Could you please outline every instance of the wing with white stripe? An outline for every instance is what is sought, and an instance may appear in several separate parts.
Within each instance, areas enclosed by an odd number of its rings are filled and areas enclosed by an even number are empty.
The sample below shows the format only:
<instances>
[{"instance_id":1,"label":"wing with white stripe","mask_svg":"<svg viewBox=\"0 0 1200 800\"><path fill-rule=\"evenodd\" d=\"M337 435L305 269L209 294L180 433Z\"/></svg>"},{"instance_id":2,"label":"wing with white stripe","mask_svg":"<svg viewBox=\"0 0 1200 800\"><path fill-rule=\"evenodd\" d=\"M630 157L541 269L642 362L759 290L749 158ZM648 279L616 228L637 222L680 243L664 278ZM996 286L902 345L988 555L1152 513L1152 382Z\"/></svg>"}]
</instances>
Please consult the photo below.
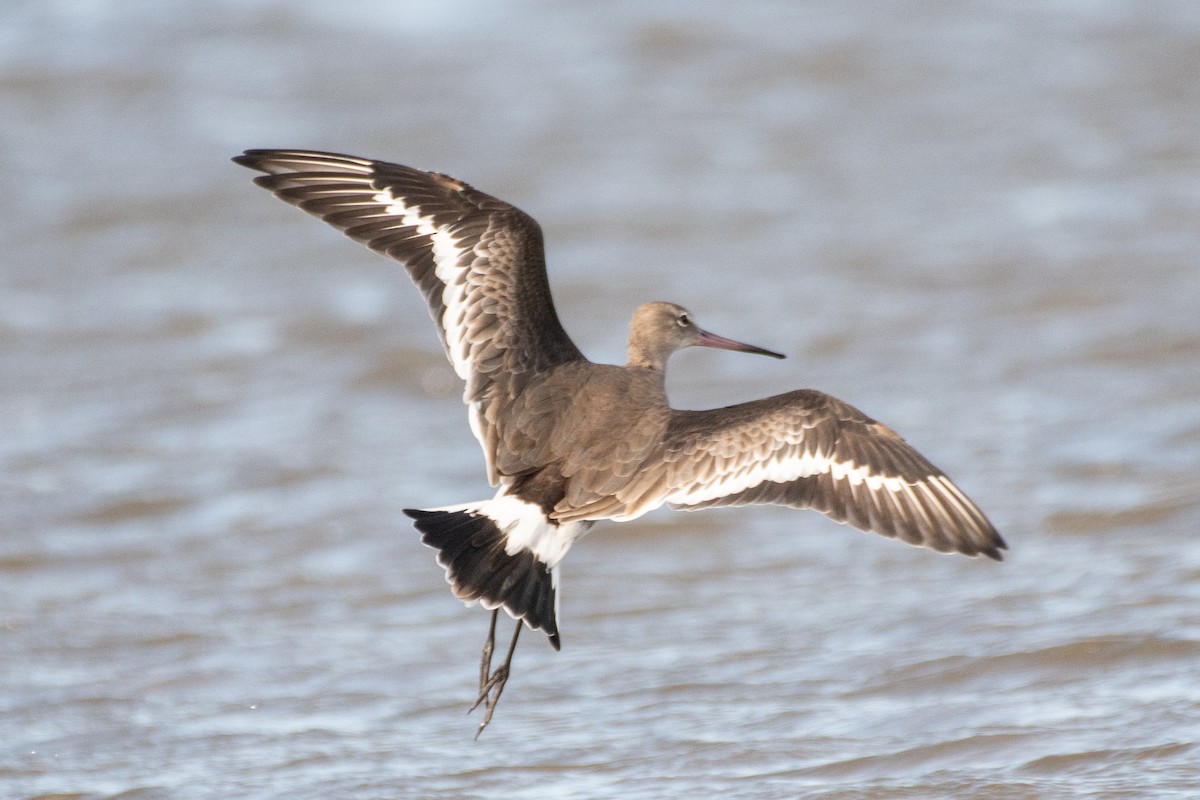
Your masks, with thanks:
<instances>
[{"instance_id":1,"label":"wing with white stripe","mask_svg":"<svg viewBox=\"0 0 1200 800\"><path fill-rule=\"evenodd\" d=\"M453 368L466 383L464 399L471 407L471 424L484 449L494 484L495 448L502 446L489 421L498 418L499 408L514 397L530 376L583 356L561 326L552 302L545 269L542 233L536 221L515 207L448 176L380 161L315 151L282 150L248 150L234 161L267 174L254 181L280 198L320 218L370 248L402 262L425 298Z\"/></svg>"},{"instance_id":2,"label":"wing with white stripe","mask_svg":"<svg viewBox=\"0 0 1200 800\"><path fill-rule=\"evenodd\" d=\"M840 522L939 551L988 556L999 561L1006 544L980 510L938 469L893 431L846 404L820 392L804 390L714 411L675 411L666 439L658 488L664 502L687 509L765 503L817 509Z\"/></svg>"}]
</instances>

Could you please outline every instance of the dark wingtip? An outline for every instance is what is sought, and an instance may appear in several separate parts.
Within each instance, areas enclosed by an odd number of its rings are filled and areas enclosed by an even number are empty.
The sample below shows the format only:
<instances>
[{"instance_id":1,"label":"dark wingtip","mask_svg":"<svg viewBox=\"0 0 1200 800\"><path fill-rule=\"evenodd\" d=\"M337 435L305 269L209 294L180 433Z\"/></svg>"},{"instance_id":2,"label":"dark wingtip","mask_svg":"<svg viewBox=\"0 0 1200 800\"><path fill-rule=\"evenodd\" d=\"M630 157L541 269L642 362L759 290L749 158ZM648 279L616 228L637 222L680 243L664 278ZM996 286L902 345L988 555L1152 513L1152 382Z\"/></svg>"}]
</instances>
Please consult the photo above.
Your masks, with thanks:
<instances>
[{"instance_id":1,"label":"dark wingtip","mask_svg":"<svg viewBox=\"0 0 1200 800\"><path fill-rule=\"evenodd\" d=\"M985 549L981 549L980 552L989 558L1000 563L1004 560L1001 550L1007 550L1008 546L1004 539L997 533L993 532L994 536L994 541L991 546Z\"/></svg>"},{"instance_id":2,"label":"dark wingtip","mask_svg":"<svg viewBox=\"0 0 1200 800\"><path fill-rule=\"evenodd\" d=\"M241 154L231 158L231 161L242 166L260 171L267 171L262 166L263 158L275 151L264 149L248 149Z\"/></svg>"}]
</instances>

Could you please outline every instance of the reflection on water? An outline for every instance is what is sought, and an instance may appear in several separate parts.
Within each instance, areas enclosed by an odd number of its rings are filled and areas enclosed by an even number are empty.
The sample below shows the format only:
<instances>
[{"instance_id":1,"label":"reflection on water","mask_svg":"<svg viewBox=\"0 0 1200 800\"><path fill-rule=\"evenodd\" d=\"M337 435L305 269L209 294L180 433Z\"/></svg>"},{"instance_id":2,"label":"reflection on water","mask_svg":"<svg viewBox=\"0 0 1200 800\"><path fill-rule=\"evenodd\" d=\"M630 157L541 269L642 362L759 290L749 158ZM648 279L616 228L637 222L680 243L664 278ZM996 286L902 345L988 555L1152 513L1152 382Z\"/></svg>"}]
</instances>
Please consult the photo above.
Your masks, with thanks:
<instances>
[{"instance_id":1,"label":"reflection on water","mask_svg":"<svg viewBox=\"0 0 1200 800\"><path fill-rule=\"evenodd\" d=\"M758 797L1190 797L1200 726L1199 370L1197 81L1200 6L1179 0L1144 9L1105 0L995 9L796 3L569 6L467 2L244 3L92 5L54 1L9 3L0 13L1 203L0 538L0 783L6 796L269 797L654 797L721 792ZM1004 566L936 555L849 530L814 515L770 508L667 515L598 528L565 563L561 654L531 639L519 653L502 709L479 744L466 717L486 615L458 604L399 509L483 496L482 462L421 301L396 269L256 191L228 157L255 145L333 148L444 170L518 203L544 223L556 299L569 331L593 359L621 360L629 311L648 298L683 302L711 328L791 355L780 364L710 352L678 355L669 387L677 406L718 405L806 385L824 389L893 424L981 503L1013 546Z\"/></svg>"}]
</instances>

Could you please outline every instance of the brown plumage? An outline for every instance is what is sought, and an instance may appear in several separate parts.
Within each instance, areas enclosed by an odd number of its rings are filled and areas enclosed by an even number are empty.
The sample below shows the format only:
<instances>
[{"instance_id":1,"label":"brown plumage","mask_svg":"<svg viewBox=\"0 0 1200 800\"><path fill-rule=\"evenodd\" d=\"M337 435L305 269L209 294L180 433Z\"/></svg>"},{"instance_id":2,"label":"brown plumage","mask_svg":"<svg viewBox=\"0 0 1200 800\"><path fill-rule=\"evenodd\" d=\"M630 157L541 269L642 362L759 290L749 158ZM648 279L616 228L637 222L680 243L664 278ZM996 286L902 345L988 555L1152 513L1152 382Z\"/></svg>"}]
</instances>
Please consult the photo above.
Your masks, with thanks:
<instances>
[{"instance_id":1,"label":"brown plumage","mask_svg":"<svg viewBox=\"0 0 1200 800\"><path fill-rule=\"evenodd\" d=\"M704 346L783 357L776 353L711 334L697 326L686 308L658 301L639 306L631 323L626 366L594 364L585 358L564 331L551 301L539 224L516 208L449 176L378 161L315 151L251 150L233 160L265 174L254 182L372 248L401 262L425 298L450 361L464 383L470 423L483 448L489 481L499 488L494 499L438 509L407 511L437 556L457 597L494 610L481 665L479 700L488 707L479 732L488 724L505 684L522 622L547 634L556 649L560 646L557 618L558 566L574 541L599 520L627 521L665 504L688 509L763 503L815 509L838 521L935 550L999 558L1006 544L980 510L939 470L889 428L823 392L800 390L720 409L693 412L670 409L664 388L668 356L686 346ZM501 607L518 621L503 665L491 670L496 616Z\"/></svg>"}]
</instances>

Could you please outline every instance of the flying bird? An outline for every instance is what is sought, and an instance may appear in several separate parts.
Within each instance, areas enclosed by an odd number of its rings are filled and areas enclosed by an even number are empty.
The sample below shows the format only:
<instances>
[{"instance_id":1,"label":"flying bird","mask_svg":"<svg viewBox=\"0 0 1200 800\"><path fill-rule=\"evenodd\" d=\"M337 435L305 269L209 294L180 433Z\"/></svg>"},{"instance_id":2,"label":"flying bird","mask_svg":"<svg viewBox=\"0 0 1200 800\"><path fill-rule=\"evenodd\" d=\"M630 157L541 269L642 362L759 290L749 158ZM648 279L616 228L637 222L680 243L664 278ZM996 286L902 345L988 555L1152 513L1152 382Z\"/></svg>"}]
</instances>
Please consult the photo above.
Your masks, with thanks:
<instances>
[{"instance_id":1,"label":"flying bird","mask_svg":"<svg viewBox=\"0 0 1200 800\"><path fill-rule=\"evenodd\" d=\"M935 550L1000 559L1005 542L977 506L942 472L888 427L826 393L805 389L709 411L671 409L665 391L665 366L672 352L696 345L784 358L781 354L713 334L699 327L690 311L671 302L650 302L636 308L630 325L626 365L597 364L587 360L565 332L553 305L545 267L542 232L536 220L508 203L447 175L365 158L316 151L256 149L234 158L235 162L263 173L254 182L372 249L401 262L424 297L451 364L464 385L470 427L482 446L488 480L498 489L493 497L450 507L404 510L435 554L456 597L493 611L481 659L478 697L471 709L486 706L476 737L488 726L505 686L522 625L543 632L558 650L559 566L574 542L600 520L629 521L665 504L685 510L764 503L818 510L836 521ZM503 663L491 669L500 609L517 621Z\"/></svg>"}]
</instances>

